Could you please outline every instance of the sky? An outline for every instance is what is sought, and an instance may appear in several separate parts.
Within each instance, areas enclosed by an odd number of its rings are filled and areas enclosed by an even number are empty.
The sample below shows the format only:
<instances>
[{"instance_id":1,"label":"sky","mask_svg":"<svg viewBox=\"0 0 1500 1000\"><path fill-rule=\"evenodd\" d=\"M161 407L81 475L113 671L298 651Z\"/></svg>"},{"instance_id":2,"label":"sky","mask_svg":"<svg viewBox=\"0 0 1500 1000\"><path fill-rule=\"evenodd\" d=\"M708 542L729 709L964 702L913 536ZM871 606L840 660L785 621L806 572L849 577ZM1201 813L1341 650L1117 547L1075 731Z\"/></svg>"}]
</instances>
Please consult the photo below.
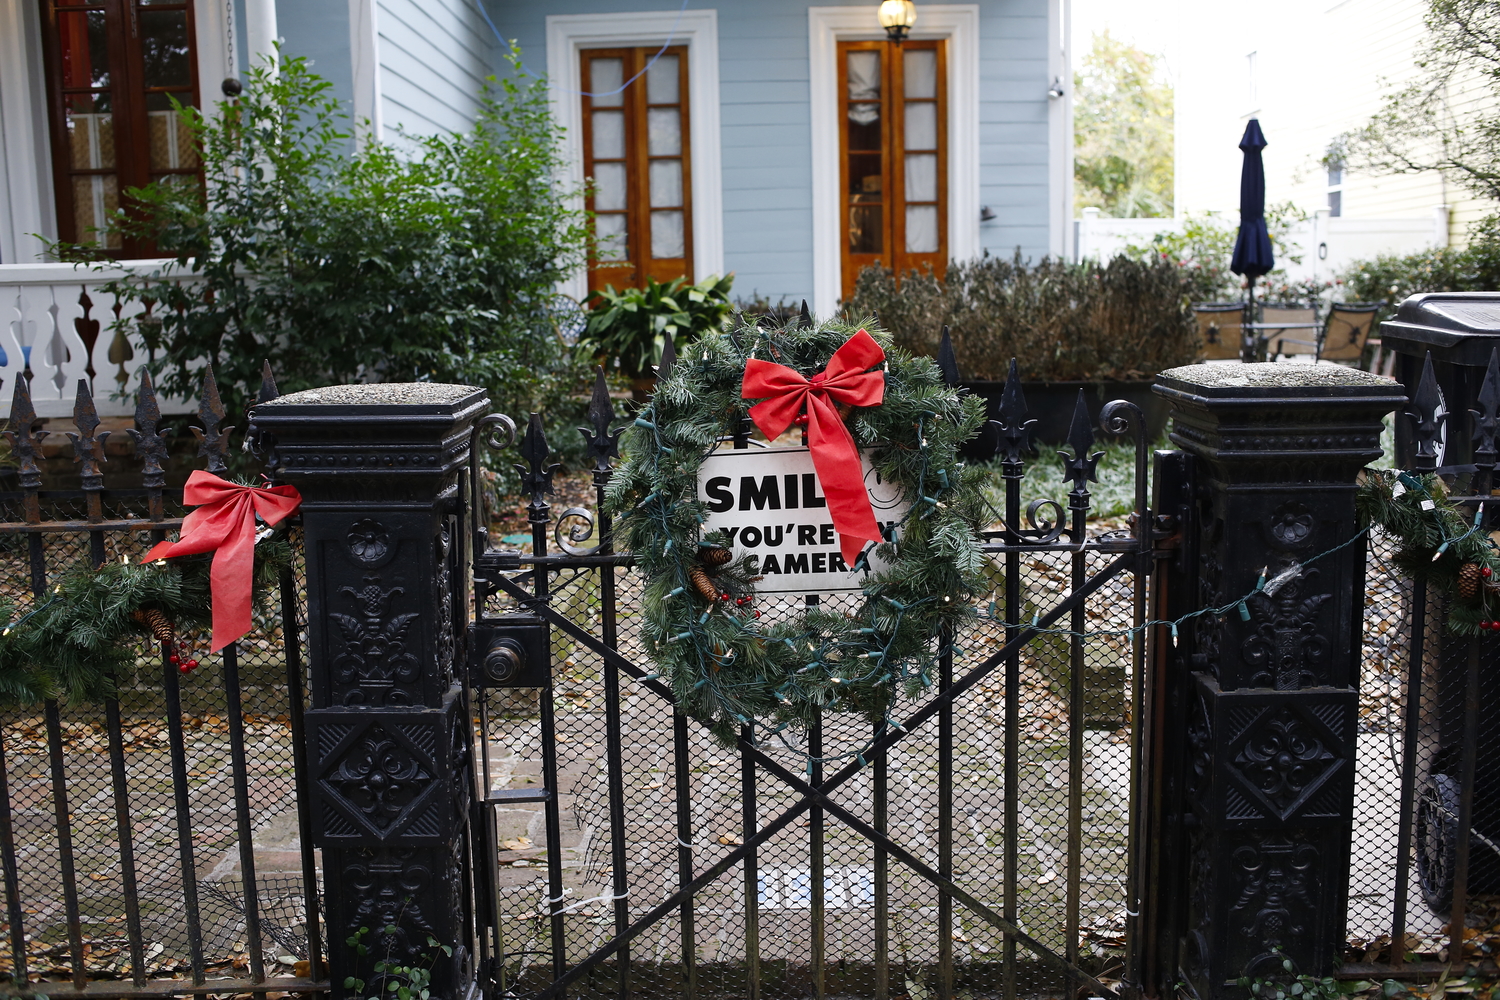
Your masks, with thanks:
<instances>
[{"instance_id":1,"label":"sky","mask_svg":"<svg viewBox=\"0 0 1500 1000\"><path fill-rule=\"evenodd\" d=\"M1114 37L1131 43L1144 51L1166 55L1170 69L1177 44L1178 13L1184 3L1195 3L1203 0L1072 0L1072 46L1075 65L1090 51L1092 34L1108 29Z\"/></svg>"}]
</instances>

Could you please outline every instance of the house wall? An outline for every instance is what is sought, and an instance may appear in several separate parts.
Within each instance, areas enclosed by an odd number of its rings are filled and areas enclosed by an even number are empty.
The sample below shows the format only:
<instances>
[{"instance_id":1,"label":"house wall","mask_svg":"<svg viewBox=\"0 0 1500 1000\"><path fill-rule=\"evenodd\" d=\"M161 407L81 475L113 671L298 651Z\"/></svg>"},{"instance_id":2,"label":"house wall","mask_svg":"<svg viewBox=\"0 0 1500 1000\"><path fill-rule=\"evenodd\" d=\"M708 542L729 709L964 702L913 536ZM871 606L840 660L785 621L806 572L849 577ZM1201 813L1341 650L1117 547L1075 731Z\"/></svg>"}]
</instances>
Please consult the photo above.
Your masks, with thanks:
<instances>
[{"instance_id":1,"label":"house wall","mask_svg":"<svg viewBox=\"0 0 1500 1000\"><path fill-rule=\"evenodd\" d=\"M472 0L375 0L379 74L381 132L386 139L395 139L400 129L418 135L466 131L473 123L484 78L494 72L495 38Z\"/></svg>"},{"instance_id":2,"label":"house wall","mask_svg":"<svg viewBox=\"0 0 1500 1000\"><path fill-rule=\"evenodd\" d=\"M1321 160L1335 136L1364 124L1379 107L1388 88L1409 82L1417 71L1412 60L1425 33L1426 0L1359 0L1314 4L1291 0L1267 0L1251 18L1234 8L1215 4L1190 4L1183 7L1184 37L1200 41L1183 46L1177 89L1176 203L1179 212L1232 211L1237 207L1241 155L1236 145L1248 117L1258 117L1269 144L1265 151L1268 203L1291 201L1308 215L1328 205L1327 172ZM1382 177L1346 170L1342 199L1342 218L1431 219L1435 206L1449 205L1452 241L1462 242L1467 224L1491 210L1464 189L1434 172ZM1247 56L1256 53L1253 75Z\"/></svg>"},{"instance_id":3,"label":"house wall","mask_svg":"<svg viewBox=\"0 0 1500 1000\"><path fill-rule=\"evenodd\" d=\"M813 300L812 197L808 4L805 0L757 0L718 5L724 248L724 268L736 272L735 294ZM1018 248L1035 259L1049 252L1055 226L1049 212L1049 8L1060 6L1059 0L980 0L980 204L990 206L998 218L980 226L981 245L993 253L1010 254ZM675 4L637 0L567 0L531 4L486 0L489 13L501 35L518 42L528 71L546 73L546 15L613 13L645 9L676 10ZM873 27L876 6L868 0L823 0L820 6L868 7ZM693 2L691 10L712 6Z\"/></svg>"}]
</instances>

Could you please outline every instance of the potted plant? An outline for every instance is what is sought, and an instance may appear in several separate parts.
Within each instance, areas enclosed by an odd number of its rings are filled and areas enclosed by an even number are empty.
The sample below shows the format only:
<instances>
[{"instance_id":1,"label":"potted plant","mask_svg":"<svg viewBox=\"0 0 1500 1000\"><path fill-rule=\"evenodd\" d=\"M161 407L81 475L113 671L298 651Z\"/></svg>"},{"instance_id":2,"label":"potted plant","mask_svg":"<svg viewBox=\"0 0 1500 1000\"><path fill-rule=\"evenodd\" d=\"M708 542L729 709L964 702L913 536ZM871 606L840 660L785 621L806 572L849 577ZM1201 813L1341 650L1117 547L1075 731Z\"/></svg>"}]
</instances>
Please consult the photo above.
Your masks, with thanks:
<instances>
[{"instance_id":1,"label":"potted plant","mask_svg":"<svg viewBox=\"0 0 1500 1000\"><path fill-rule=\"evenodd\" d=\"M1104 265L1091 261L1077 264L1046 258L1034 265L1017 256L1009 261L989 256L950 265L941 279L931 271L898 276L880 266L863 270L848 308L856 316L877 315L901 347L918 354L935 355L944 326L949 327L964 386L987 398L991 417L998 413L999 396L1012 358L1018 362L1036 440L1056 444L1067 436L1079 390L1083 388L1094 416L1108 400L1124 398L1147 412L1149 434L1159 435L1165 427L1168 407L1150 389L1157 371L1195 362L1202 351L1180 270L1166 261L1139 261L1120 256Z\"/></svg>"},{"instance_id":2,"label":"potted plant","mask_svg":"<svg viewBox=\"0 0 1500 1000\"><path fill-rule=\"evenodd\" d=\"M693 285L681 277L663 284L649 277L645 288L628 288L618 292L611 284L589 297L590 311L577 348L590 353L599 364L616 363L631 385L634 399L644 402L656 382L652 367L659 361L667 337L673 338L675 348L684 348L704 332L718 325L732 308L728 295L734 275L730 273L722 277L715 275Z\"/></svg>"}]
</instances>

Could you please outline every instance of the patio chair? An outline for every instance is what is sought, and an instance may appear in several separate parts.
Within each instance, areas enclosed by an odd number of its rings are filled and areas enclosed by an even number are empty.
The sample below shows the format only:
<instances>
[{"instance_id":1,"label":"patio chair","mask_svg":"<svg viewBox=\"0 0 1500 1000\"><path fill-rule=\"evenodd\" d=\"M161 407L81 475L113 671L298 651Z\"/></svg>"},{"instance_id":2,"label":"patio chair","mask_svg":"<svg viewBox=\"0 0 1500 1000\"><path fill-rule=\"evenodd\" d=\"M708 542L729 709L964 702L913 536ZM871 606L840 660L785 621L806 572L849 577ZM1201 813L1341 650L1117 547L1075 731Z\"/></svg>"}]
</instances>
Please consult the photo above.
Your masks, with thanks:
<instances>
[{"instance_id":1,"label":"patio chair","mask_svg":"<svg viewBox=\"0 0 1500 1000\"><path fill-rule=\"evenodd\" d=\"M1237 360L1241 357L1244 315L1244 303L1200 304L1193 307L1202 339L1205 360Z\"/></svg>"},{"instance_id":2,"label":"patio chair","mask_svg":"<svg viewBox=\"0 0 1500 1000\"><path fill-rule=\"evenodd\" d=\"M1266 329L1261 331L1270 347L1269 356L1317 355L1317 331L1308 329L1290 329L1284 330ZM1262 323L1267 325L1276 323L1299 324L1309 324L1317 322L1316 311L1312 308L1265 305L1262 310Z\"/></svg>"},{"instance_id":3,"label":"patio chair","mask_svg":"<svg viewBox=\"0 0 1500 1000\"><path fill-rule=\"evenodd\" d=\"M1369 340L1376 315L1380 307L1380 303L1336 303L1331 308L1321 333L1318 358L1352 367L1360 367L1367 348L1373 346L1379 352L1380 340Z\"/></svg>"}]
</instances>

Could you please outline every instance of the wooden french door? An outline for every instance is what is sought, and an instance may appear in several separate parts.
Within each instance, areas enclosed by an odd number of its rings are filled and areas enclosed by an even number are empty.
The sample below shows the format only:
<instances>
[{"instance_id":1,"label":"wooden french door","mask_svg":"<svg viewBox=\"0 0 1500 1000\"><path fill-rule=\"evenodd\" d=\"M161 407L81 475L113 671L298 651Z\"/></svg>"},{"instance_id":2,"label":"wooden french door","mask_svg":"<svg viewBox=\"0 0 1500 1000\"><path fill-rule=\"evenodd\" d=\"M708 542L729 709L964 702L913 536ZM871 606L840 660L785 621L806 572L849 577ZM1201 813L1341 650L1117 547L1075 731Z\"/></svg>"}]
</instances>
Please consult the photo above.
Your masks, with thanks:
<instances>
[{"instance_id":1,"label":"wooden french door","mask_svg":"<svg viewBox=\"0 0 1500 1000\"><path fill-rule=\"evenodd\" d=\"M183 126L172 104L197 105L198 87L192 0L41 0L56 209L61 239L81 243L102 242L120 257L154 256L154 243L102 235L109 220L121 206L125 190L165 178L197 184L202 166L192 133Z\"/></svg>"},{"instance_id":2,"label":"wooden french door","mask_svg":"<svg viewBox=\"0 0 1500 1000\"><path fill-rule=\"evenodd\" d=\"M897 47L886 41L839 42L838 77L843 235L842 244L842 296L848 300L861 269L879 262L900 272L930 266L940 274L947 261L947 137L946 46L943 40L909 41Z\"/></svg>"},{"instance_id":3,"label":"wooden french door","mask_svg":"<svg viewBox=\"0 0 1500 1000\"><path fill-rule=\"evenodd\" d=\"M584 172L592 184L586 207L594 213L595 243L589 262L588 284L591 292L608 284L618 288L643 286L649 276L663 282L685 276L692 280L692 235L687 46L673 46L658 56L659 47L596 49L582 51Z\"/></svg>"}]
</instances>

